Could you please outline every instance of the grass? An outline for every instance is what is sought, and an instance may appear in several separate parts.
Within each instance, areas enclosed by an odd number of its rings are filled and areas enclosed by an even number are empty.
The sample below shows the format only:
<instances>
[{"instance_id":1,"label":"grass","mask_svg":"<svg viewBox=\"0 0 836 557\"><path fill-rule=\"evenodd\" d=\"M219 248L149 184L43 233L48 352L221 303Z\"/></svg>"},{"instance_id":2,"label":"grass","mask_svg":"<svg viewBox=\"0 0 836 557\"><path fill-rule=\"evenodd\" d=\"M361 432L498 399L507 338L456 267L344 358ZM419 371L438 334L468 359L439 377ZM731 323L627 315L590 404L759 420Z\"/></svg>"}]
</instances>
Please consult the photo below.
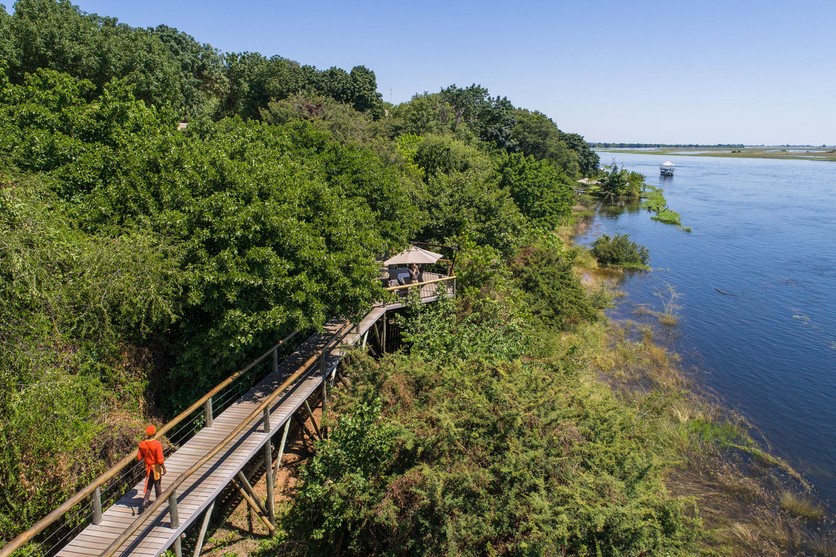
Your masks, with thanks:
<instances>
[{"instance_id":1,"label":"grass","mask_svg":"<svg viewBox=\"0 0 836 557\"><path fill-rule=\"evenodd\" d=\"M668 207L662 189L647 184L645 191L641 194L644 200L641 206L646 209L654 213L651 219L667 224L673 225L687 232L691 231L690 227L683 227L680 214Z\"/></svg>"},{"instance_id":2,"label":"grass","mask_svg":"<svg viewBox=\"0 0 836 557\"><path fill-rule=\"evenodd\" d=\"M613 151L627 153L673 156L700 156L738 158L756 158L771 159L836 161L836 150L831 147L815 147L793 148L770 147L719 148L703 147L693 148L669 148L647 149L601 149L606 152Z\"/></svg>"},{"instance_id":3,"label":"grass","mask_svg":"<svg viewBox=\"0 0 836 557\"><path fill-rule=\"evenodd\" d=\"M825 518L826 514L823 507L806 496L797 494L789 491L784 491L780 497L781 507L794 516L810 521L819 521Z\"/></svg>"}]
</instances>

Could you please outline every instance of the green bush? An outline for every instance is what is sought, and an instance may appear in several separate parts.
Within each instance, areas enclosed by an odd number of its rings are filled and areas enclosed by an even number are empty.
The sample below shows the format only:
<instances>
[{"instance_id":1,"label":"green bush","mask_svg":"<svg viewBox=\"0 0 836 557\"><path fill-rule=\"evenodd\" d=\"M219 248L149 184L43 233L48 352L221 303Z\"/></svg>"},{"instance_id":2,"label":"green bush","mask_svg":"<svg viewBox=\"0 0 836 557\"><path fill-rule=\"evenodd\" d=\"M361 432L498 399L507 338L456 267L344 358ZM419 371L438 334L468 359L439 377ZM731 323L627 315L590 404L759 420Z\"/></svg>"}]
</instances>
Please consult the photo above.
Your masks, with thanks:
<instances>
[{"instance_id":1,"label":"green bush","mask_svg":"<svg viewBox=\"0 0 836 557\"><path fill-rule=\"evenodd\" d=\"M647 450L640 418L613 399L604 387L591 385L550 365L488 362L482 359L455 360L394 357L380 366L366 360L357 360L349 371L353 379L352 389L335 407L340 417L333 436L318 446L317 454L305 471L299 494L288 518L286 537L266 545L261 555L440 555L596 555L687 554L696 535L687 500L670 497L663 486L660 465Z\"/></svg>"},{"instance_id":2,"label":"green bush","mask_svg":"<svg viewBox=\"0 0 836 557\"><path fill-rule=\"evenodd\" d=\"M620 168L614 163L610 167L610 171L604 174L600 181L600 186L597 191L598 196L608 201L639 200L645 187L644 176L639 173Z\"/></svg>"},{"instance_id":3,"label":"green bush","mask_svg":"<svg viewBox=\"0 0 836 557\"><path fill-rule=\"evenodd\" d=\"M628 234L618 235L611 238L605 234L594 241L591 252L600 265L617 265L630 268L637 268L644 269L648 268L647 264L649 260L649 252L646 248L630 240Z\"/></svg>"},{"instance_id":4,"label":"green bush","mask_svg":"<svg viewBox=\"0 0 836 557\"><path fill-rule=\"evenodd\" d=\"M526 302L532 314L546 325L562 330L567 329L582 322L592 321L598 318L598 313L586 293L573 269L571 253L562 251L559 247L545 243L525 248L516 256L512 264L512 271L519 287L525 294Z\"/></svg>"}]
</instances>

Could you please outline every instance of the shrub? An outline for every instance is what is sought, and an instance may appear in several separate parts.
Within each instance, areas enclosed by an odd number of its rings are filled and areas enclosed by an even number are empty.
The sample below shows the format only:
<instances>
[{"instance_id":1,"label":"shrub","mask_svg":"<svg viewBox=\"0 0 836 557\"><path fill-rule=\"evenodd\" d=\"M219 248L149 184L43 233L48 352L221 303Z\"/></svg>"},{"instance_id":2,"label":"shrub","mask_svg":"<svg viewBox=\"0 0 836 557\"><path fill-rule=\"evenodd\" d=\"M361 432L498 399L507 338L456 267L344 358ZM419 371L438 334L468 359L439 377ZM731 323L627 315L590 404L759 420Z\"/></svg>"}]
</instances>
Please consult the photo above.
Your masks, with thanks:
<instances>
[{"instance_id":1,"label":"shrub","mask_svg":"<svg viewBox=\"0 0 836 557\"><path fill-rule=\"evenodd\" d=\"M571 254L562 252L559 247L543 244L523 249L514 261L512 266L513 272L519 286L526 293L526 301L532 313L546 324L564 330L585 321L592 321L597 319L598 314L586 293L573 269Z\"/></svg>"},{"instance_id":2,"label":"shrub","mask_svg":"<svg viewBox=\"0 0 836 557\"><path fill-rule=\"evenodd\" d=\"M600 237L593 243L592 252L599 264L606 265L618 265L630 268L639 268L644 269L648 268L647 264L649 260L649 252L646 248L630 240L628 235L617 235L612 238L605 234Z\"/></svg>"}]
</instances>

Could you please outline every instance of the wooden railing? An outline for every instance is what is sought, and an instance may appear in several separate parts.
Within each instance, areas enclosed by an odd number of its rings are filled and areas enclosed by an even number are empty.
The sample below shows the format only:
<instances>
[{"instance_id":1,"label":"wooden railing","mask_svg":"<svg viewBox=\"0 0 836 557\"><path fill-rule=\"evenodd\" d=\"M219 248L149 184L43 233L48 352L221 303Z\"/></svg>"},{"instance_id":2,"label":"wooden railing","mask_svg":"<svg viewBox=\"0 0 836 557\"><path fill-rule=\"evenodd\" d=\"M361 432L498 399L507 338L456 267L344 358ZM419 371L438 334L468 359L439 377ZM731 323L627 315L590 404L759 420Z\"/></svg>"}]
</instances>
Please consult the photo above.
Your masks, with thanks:
<instances>
[{"instance_id":1,"label":"wooden railing","mask_svg":"<svg viewBox=\"0 0 836 557\"><path fill-rule=\"evenodd\" d=\"M421 300L426 300L432 298L436 298L439 294L440 285L444 285L448 297L454 297L456 290L456 275L451 276L444 276L437 278L419 282L389 287L385 288L386 291L398 294L407 293L412 289L418 289ZM432 285L438 285L434 289Z\"/></svg>"},{"instance_id":2,"label":"wooden railing","mask_svg":"<svg viewBox=\"0 0 836 557\"><path fill-rule=\"evenodd\" d=\"M42 519L0 549L0 557L7 557L58 521L74 507L90 496L93 512L92 524L98 524L101 519L101 487L130 465L136 463L136 452L131 452L111 468ZM297 335L298 331L284 338L247 366L229 376L173 419L158 429L155 438L161 437L178 425L200 408L204 408L205 426L211 425L213 417L212 398L270 356L273 355L273 369L278 368L278 355L279 349Z\"/></svg>"},{"instance_id":3,"label":"wooden railing","mask_svg":"<svg viewBox=\"0 0 836 557\"><path fill-rule=\"evenodd\" d=\"M328 346L335 346L340 343L333 341L337 338L343 339L353 327L353 323L346 323L328 342L322 351L313 355L294 373L290 376L231 432L216 446L176 479L166 491L166 497L159 498L132 522L130 526L102 553L100 557L110 557L140 528L146 520L168 501L172 528L178 527L177 512L177 489L190 477L236 438L245 428L250 427L253 421L260 416L268 434L270 431L270 425L269 406L291 385L306 373L311 365L318 359L323 357Z\"/></svg>"}]
</instances>

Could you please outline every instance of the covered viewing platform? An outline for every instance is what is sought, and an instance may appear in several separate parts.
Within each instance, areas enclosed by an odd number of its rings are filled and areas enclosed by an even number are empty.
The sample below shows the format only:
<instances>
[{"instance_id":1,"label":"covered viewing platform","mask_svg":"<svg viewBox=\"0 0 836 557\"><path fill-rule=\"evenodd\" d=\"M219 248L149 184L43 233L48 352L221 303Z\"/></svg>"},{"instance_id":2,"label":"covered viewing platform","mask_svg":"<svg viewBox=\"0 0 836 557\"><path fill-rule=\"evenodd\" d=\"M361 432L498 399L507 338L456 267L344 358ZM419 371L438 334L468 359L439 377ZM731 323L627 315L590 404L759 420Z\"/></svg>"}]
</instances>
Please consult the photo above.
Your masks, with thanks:
<instances>
[{"instance_id":1,"label":"covered viewing platform","mask_svg":"<svg viewBox=\"0 0 836 557\"><path fill-rule=\"evenodd\" d=\"M379 279L383 288L394 296L387 299L384 303L388 309L395 309L403 306L409 294L417 289L419 299L423 302L437 301L441 288L450 297L455 296L454 254L456 248L433 244L413 242L407 249L390 257L383 262ZM447 257L441 253L430 251L429 247L453 252Z\"/></svg>"}]
</instances>

